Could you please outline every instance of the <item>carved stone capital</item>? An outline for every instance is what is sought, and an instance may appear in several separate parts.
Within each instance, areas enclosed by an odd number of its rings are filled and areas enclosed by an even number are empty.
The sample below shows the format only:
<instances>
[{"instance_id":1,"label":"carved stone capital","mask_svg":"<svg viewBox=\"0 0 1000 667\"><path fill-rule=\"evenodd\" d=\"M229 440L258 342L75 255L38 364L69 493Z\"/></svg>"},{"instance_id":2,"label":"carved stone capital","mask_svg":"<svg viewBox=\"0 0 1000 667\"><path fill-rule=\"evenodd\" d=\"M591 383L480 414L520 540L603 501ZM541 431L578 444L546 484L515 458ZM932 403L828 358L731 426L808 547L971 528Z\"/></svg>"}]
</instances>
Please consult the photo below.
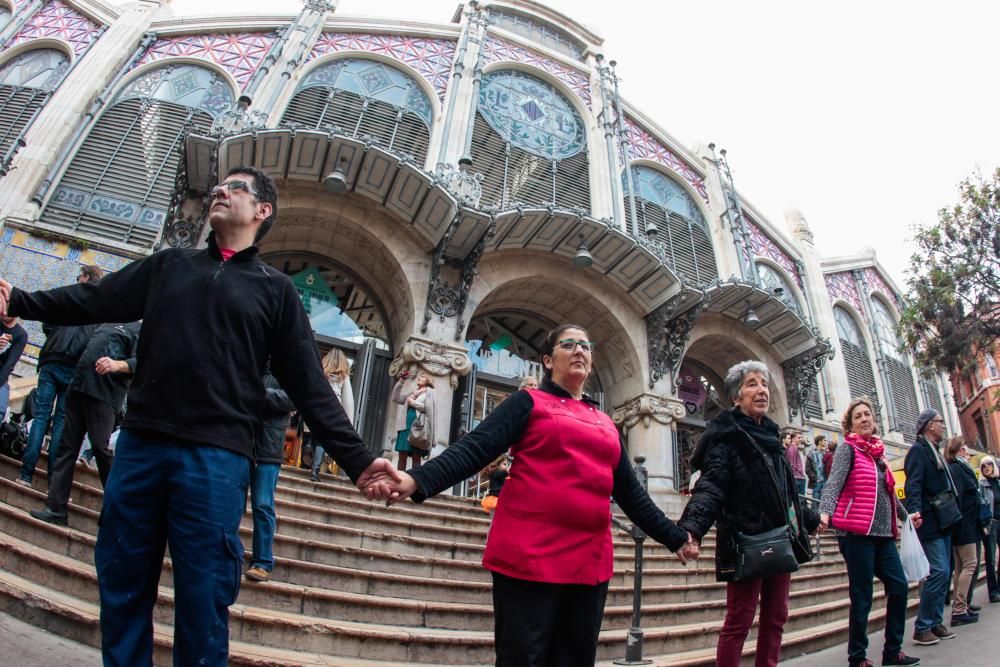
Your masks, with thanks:
<instances>
[{"instance_id":1,"label":"carved stone capital","mask_svg":"<svg viewBox=\"0 0 1000 667\"><path fill-rule=\"evenodd\" d=\"M390 365L389 372L391 376L397 377L405 370L418 370L438 378L447 378L452 389L456 389L458 385L458 378L466 375L471 371L472 363L465 348L435 342L424 338L412 337L404 345L399 355L396 356Z\"/></svg>"},{"instance_id":2,"label":"carved stone capital","mask_svg":"<svg viewBox=\"0 0 1000 667\"><path fill-rule=\"evenodd\" d=\"M782 363L783 370L791 416L795 416L804 412L809 394L813 387L817 376L828 360L832 360L835 355L835 350L829 340L822 338L817 338L815 345L804 352Z\"/></svg>"},{"instance_id":3,"label":"carved stone capital","mask_svg":"<svg viewBox=\"0 0 1000 667\"><path fill-rule=\"evenodd\" d=\"M685 409L683 403L677 400L655 394L645 393L614 409L612 420L621 431L625 434L640 423L647 429L653 422L666 426L685 416Z\"/></svg>"}]
</instances>

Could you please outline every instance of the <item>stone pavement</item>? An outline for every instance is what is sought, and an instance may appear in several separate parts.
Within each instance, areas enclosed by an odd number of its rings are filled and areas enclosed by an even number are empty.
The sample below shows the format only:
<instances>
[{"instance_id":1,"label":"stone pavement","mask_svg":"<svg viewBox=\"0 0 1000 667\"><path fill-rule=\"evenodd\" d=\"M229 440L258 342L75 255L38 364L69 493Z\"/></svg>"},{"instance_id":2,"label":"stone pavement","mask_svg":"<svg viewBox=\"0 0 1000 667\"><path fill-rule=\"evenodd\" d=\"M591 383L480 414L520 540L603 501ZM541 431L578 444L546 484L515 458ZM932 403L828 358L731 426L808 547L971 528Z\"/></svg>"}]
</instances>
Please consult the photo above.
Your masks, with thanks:
<instances>
[{"instance_id":1,"label":"stone pavement","mask_svg":"<svg viewBox=\"0 0 1000 667\"><path fill-rule=\"evenodd\" d=\"M954 666L970 667L1000 664L1000 659L996 654L996 639L1000 634L1000 604L988 604L984 585L977 589L974 602L981 605L980 620L977 624L954 627L957 637L932 646L917 646L912 643L913 619L908 619L903 648L904 653L921 658L921 667ZM795 667L844 667L847 663L847 643L812 654L806 655L782 662L782 666ZM868 657L876 666L880 665L883 636L880 632L869 635ZM945 607L945 623L950 620L950 607Z\"/></svg>"},{"instance_id":2,"label":"stone pavement","mask_svg":"<svg viewBox=\"0 0 1000 667\"><path fill-rule=\"evenodd\" d=\"M102 664L100 651L90 646L83 645L17 619L5 613L0 612L0 644L5 664L21 667L52 667L56 665L73 665L77 667L98 667Z\"/></svg>"}]
</instances>

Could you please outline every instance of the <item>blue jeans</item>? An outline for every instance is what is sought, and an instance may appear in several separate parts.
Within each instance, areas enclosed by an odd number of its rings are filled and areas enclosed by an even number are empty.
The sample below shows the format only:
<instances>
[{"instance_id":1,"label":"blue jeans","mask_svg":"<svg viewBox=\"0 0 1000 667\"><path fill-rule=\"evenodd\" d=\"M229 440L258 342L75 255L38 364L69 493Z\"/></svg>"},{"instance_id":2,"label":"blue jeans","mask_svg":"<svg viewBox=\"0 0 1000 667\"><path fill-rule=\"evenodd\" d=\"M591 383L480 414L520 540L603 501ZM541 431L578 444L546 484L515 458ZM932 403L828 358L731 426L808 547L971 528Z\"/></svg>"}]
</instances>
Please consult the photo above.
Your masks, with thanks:
<instances>
[{"instance_id":1,"label":"blue jeans","mask_svg":"<svg viewBox=\"0 0 1000 667\"><path fill-rule=\"evenodd\" d=\"M221 448L173 439L159 434L122 430L117 442L115 459L104 495L104 501L95 551L101 609L102 650L105 667L145 667L152 664L153 613L166 545L170 548L175 599L174 665L226 666L228 655L228 607L237 600L242 572L243 552L238 530L246 502L250 462L246 457Z\"/></svg>"},{"instance_id":2,"label":"blue jeans","mask_svg":"<svg viewBox=\"0 0 1000 667\"><path fill-rule=\"evenodd\" d=\"M950 584L951 574L950 560L951 550L951 537L947 536L921 542L930 567L930 573L921 586L919 610L915 624L915 632L930 630L942 624L945 596Z\"/></svg>"},{"instance_id":3,"label":"blue jeans","mask_svg":"<svg viewBox=\"0 0 1000 667\"><path fill-rule=\"evenodd\" d=\"M63 429L65 396L74 372L74 366L56 362L49 362L40 366L34 402L34 417L31 426L20 475L21 479L30 482L33 477L44 439L51 418L53 428L49 446L49 461L55 461ZM56 410L53 416L53 404Z\"/></svg>"},{"instance_id":4,"label":"blue jeans","mask_svg":"<svg viewBox=\"0 0 1000 667\"><path fill-rule=\"evenodd\" d=\"M864 661L868 645L868 619L872 607L873 589L873 577L877 576L882 581L886 591L887 607L883 655L895 657L901 651L906 619L906 606L908 585L894 539L887 537L873 537L849 534L838 539L840 551L844 558L848 570L850 599L848 657L851 663Z\"/></svg>"},{"instance_id":5,"label":"blue jeans","mask_svg":"<svg viewBox=\"0 0 1000 667\"><path fill-rule=\"evenodd\" d=\"M9 383L0 384L0 421L4 418L7 409L9 405L9 400L10 392Z\"/></svg>"},{"instance_id":6,"label":"blue jeans","mask_svg":"<svg viewBox=\"0 0 1000 667\"><path fill-rule=\"evenodd\" d=\"M817 503L821 500L823 489L825 485L825 481L817 481L812 490L812 496L813 500Z\"/></svg>"},{"instance_id":7,"label":"blue jeans","mask_svg":"<svg viewBox=\"0 0 1000 667\"><path fill-rule=\"evenodd\" d=\"M795 478L797 493L800 497L805 496L806 492L807 480L808 479L802 478L803 479Z\"/></svg>"},{"instance_id":8,"label":"blue jeans","mask_svg":"<svg viewBox=\"0 0 1000 667\"><path fill-rule=\"evenodd\" d=\"M253 531L251 567L258 567L269 572L273 569L274 561L272 548L276 525L275 502L275 492L281 465L274 463L255 464L251 476L251 501L253 521Z\"/></svg>"}]
</instances>

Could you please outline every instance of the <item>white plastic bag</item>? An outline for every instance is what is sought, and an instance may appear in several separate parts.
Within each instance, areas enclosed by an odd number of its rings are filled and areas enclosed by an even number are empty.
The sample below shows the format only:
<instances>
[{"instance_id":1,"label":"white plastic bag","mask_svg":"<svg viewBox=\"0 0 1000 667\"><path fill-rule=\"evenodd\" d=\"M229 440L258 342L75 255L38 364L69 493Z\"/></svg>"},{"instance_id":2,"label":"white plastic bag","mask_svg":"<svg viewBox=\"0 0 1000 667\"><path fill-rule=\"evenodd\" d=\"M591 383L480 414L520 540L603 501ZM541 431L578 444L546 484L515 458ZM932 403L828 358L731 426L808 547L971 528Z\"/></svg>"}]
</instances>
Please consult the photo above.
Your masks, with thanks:
<instances>
[{"instance_id":1,"label":"white plastic bag","mask_svg":"<svg viewBox=\"0 0 1000 667\"><path fill-rule=\"evenodd\" d=\"M929 564L911 518L907 516L902 529L900 556L907 580L911 582L919 582L928 576L930 571Z\"/></svg>"}]
</instances>

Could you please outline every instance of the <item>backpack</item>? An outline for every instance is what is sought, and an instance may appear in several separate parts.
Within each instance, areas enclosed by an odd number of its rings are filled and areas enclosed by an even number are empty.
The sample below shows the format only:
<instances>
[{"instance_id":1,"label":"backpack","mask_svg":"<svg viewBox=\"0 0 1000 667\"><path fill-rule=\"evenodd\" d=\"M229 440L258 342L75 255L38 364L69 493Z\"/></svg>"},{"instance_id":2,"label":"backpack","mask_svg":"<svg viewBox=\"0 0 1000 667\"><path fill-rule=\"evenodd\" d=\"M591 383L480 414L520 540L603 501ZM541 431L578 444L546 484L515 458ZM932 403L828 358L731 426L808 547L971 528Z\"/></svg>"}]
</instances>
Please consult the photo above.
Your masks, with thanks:
<instances>
[{"instance_id":1,"label":"backpack","mask_svg":"<svg viewBox=\"0 0 1000 667\"><path fill-rule=\"evenodd\" d=\"M22 457L27 444L28 437L24 427L20 424L8 421L0 424L0 454L20 460Z\"/></svg>"}]
</instances>

